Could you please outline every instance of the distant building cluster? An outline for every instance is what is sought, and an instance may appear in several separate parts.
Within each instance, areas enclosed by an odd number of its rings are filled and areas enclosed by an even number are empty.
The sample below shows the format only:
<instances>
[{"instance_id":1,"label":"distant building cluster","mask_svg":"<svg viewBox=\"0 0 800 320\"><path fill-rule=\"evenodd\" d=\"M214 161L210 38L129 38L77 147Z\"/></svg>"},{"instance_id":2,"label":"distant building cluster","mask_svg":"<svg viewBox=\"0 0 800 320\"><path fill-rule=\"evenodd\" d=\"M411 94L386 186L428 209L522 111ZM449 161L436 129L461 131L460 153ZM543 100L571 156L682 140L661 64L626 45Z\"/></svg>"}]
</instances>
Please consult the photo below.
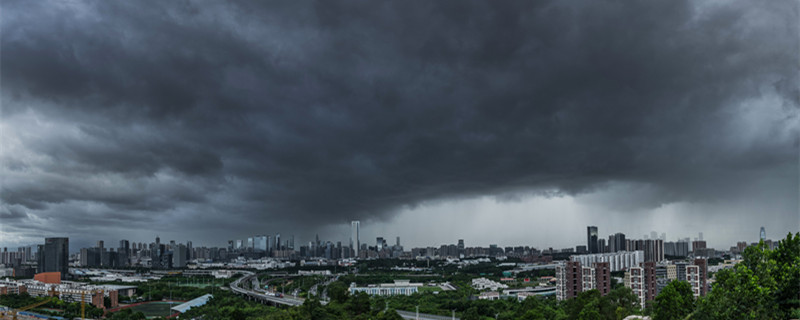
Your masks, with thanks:
<instances>
[{"instance_id":1,"label":"distant building cluster","mask_svg":"<svg viewBox=\"0 0 800 320\"><path fill-rule=\"evenodd\" d=\"M719 252L707 247L701 233L692 242L687 238L674 242L663 242L666 236L662 233L660 239L655 232L651 232L650 239L636 240L626 239L624 234L618 233L609 236L608 244L597 238L597 227L590 225L587 229L587 246L578 246L578 251L583 248L588 248L584 254L572 255L569 262L556 266L556 295L559 300L569 299L584 291L598 289L604 296L606 283L597 276L606 268L611 272L624 271L623 284L632 290L642 306L651 301L672 281L685 281L690 284L695 297L705 296L710 288L708 281L708 258L720 257ZM727 252L734 255L744 251L748 245L744 242L739 242ZM770 249L774 246L767 242L763 226L759 236ZM601 252L590 252L594 250Z\"/></svg>"},{"instance_id":2,"label":"distant building cluster","mask_svg":"<svg viewBox=\"0 0 800 320\"><path fill-rule=\"evenodd\" d=\"M675 260L701 258L718 258L727 253L734 259L749 246L757 244L740 241L726 251L719 251L708 247L701 233L694 240L683 238L673 242L665 241L666 235L652 232L641 239L633 239L619 232L609 235L607 239L599 236L599 229L595 226L587 226L587 243L568 248L557 249L551 248L538 249L530 246L513 246L501 247L493 243L487 247L466 247L464 239L458 239L456 243L405 250L397 236L392 245L383 237L377 237L373 246L361 240L362 227L359 221L352 221L350 225L350 238L348 243L323 241L318 237L304 245L296 246L294 236L282 237L280 233L273 235L259 235L237 240L228 240L228 247L194 247L191 240L181 244L173 240L163 243L158 235L152 243L121 241L116 248L107 247L103 241L97 241L95 246L79 249L77 254L70 254L69 239L62 237L45 238L44 244L20 247L15 252L4 248L0 253L0 276L31 277L36 273L59 272L64 280L68 279L71 267L111 269L115 268L140 267L161 270L196 268L236 268L273 269L296 265L305 266L318 266L331 265L350 266L358 259L376 259L387 258L467 261L480 262L482 258L519 258L523 263L546 265L556 260L568 259L573 262L580 262L583 267L590 267L595 263L606 262L612 272L638 267L645 262L661 263L667 260ZM759 239L771 250L777 243L766 238L766 232L763 227L759 231Z\"/></svg>"}]
</instances>

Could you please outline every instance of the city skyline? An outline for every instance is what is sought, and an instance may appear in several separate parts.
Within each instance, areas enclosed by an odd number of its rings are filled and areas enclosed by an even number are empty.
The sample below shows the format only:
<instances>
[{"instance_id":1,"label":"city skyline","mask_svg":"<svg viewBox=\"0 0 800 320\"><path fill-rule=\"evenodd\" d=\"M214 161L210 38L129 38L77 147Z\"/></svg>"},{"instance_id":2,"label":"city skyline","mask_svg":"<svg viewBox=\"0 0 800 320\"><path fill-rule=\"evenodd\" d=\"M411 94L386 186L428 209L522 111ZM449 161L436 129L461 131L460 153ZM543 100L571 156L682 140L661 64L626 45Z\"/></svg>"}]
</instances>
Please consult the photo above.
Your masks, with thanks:
<instances>
[{"instance_id":1,"label":"city skyline","mask_svg":"<svg viewBox=\"0 0 800 320\"><path fill-rule=\"evenodd\" d=\"M625 239L629 241L644 241L655 239L668 243L684 242L690 245L698 240L703 242L704 246L721 251L741 243L753 244L761 240L776 241L782 240L785 235L777 235L770 237L766 232L764 227L760 227L756 240L746 237L741 237L734 242L724 243L717 241L711 241L700 232L694 235L667 237L666 233L654 231L640 235L615 231L605 237L597 226L586 226L584 230L589 234L588 229L594 228L598 236L593 239L584 237L583 242L578 242L562 246L552 246L526 242L514 243L502 243L494 242L478 243L462 238L433 243L419 243L405 248L424 248L458 244L459 248L468 247L488 247L495 245L501 248L523 246L543 250L551 249L555 250L570 249L578 251L581 246L585 247L587 253L615 252L620 250L624 251ZM262 233L251 235L242 235L218 244L208 244L196 239L175 239L169 238L162 244L187 244L190 249L195 242L195 247L220 248L234 247L251 248L257 250L263 250L267 248L276 249L279 244L297 252L301 246L307 246L315 242L323 244L329 242L335 245L339 243L342 247L352 247L349 242L352 238L342 239L321 237L318 233L314 239L296 241L295 235L289 235L281 241L280 233ZM134 239L123 238L117 239L95 239L88 242L72 241L73 245L69 246L70 253L78 253L81 249L96 247L103 248L104 241L129 245L132 243L159 244L160 235L156 235L152 238ZM367 239L360 238L358 243L364 246L375 247L374 239L383 239L386 245L390 239L395 238L398 247L402 236L383 235L371 237ZM41 243L33 243L15 246L0 246L9 249L25 248L32 249ZM588 243L592 241L599 242L601 246L594 251ZM354 224L358 224L360 234L360 221L351 221L350 226L352 232ZM264 248L259 247L262 241ZM722 244L712 245L718 242Z\"/></svg>"},{"instance_id":2,"label":"city skyline","mask_svg":"<svg viewBox=\"0 0 800 320\"><path fill-rule=\"evenodd\" d=\"M618 231L637 238L654 230L675 239L703 232L713 247L757 238L762 225L773 240L800 229L800 111L796 62L796 3L783 1L714 3L671 2L624 6L614 2L432 3L417 6L368 2L296 2L278 5L266 3L4 1L0 25L0 106L0 246L13 247L40 242L43 237L67 237L76 245L92 244L97 239L142 241L156 234L201 245L220 245L241 235L279 234L308 240L318 235L349 244L351 221L360 221L361 239L401 237L408 247L461 240L476 244L527 245L559 248L585 242L586 226L598 226L600 241Z\"/></svg>"}]
</instances>

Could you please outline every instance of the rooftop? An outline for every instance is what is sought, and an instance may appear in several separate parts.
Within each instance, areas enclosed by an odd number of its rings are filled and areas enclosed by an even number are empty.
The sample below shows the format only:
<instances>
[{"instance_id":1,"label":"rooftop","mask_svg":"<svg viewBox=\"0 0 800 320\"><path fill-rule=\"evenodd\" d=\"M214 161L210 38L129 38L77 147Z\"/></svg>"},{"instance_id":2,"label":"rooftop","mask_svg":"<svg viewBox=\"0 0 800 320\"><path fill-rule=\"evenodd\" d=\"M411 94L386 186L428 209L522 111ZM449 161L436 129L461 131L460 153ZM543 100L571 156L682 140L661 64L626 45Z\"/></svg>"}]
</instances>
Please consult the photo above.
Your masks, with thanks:
<instances>
[{"instance_id":1,"label":"rooftop","mask_svg":"<svg viewBox=\"0 0 800 320\"><path fill-rule=\"evenodd\" d=\"M184 303L171 308L171 310L182 313L184 313L193 307L201 306L207 303L209 299L214 296L210 294L204 295Z\"/></svg>"}]
</instances>

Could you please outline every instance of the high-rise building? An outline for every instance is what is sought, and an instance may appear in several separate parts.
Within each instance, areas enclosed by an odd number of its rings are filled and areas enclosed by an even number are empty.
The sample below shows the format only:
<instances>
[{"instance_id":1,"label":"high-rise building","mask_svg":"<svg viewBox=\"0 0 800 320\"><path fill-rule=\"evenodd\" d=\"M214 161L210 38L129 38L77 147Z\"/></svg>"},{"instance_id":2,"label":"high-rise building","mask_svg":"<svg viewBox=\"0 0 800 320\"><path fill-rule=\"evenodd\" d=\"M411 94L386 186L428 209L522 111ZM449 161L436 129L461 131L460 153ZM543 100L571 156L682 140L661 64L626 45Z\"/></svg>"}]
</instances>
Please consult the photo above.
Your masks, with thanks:
<instances>
[{"instance_id":1,"label":"high-rise building","mask_svg":"<svg viewBox=\"0 0 800 320\"><path fill-rule=\"evenodd\" d=\"M377 237L376 240L376 247L378 251L382 251L383 249L383 245L384 241L383 237Z\"/></svg>"},{"instance_id":2,"label":"high-rise building","mask_svg":"<svg viewBox=\"0 0 800 320\"><path fill-rule=\"evenodd\" d=\"M574 255L570 257L570 261L579 262L583 265L591 265L595 263L605 262L609 264L610 272L620 271L625 270L631 267L637 266L642 262L644 262L644 251L629 251L625 252L592 254L580 255Z\"/></svg>"},{"instance_id":3,"label":"high-rise building","mask_svg":"<svg viewBox=\"0 0 800 320\"><path fill-rule=\"evenodd\" d=\"M606 244L606 243L605 239L598 239L598 243L597 245L599 253L604 253L608 252L608 247Z\"/></svg>"},{"instance_id":4,"label":"high-rise building","mask_svg":"<svg viewBox=\"0 0 800 320\"><path fill-rule=\"evenodd\" d=\"M130 242L127 240L120 240L115 265L119 267L124 267L129 265L129 258L131 250L130 246Z\"/></svg>"},{"instance_id":5,"label":"high-rise building","mask_svg":"<svg viewBox=\"0 0 800 320\"><path fill-rule=\"evenodd\" d=\"M266 252L267 250L267 237L263 235L258 235L252 238L254 243L253 245L254 251L259 252Z\"/></svg>"},{"instance_id":6,"label":"high-rise building","mask_svg":"<svg viewBox=\"0 0 800 320\"><path fill-rule=\"evenodd\" d=\"M583 288L582 279L582 270L580 262L570 261L556 267L556 294L557 300L566 300L577 296L577 294L581 292Z\"/></svg>"},{"instance_id":7,"label":"high-rise building","mask_svg":"<svg viewBox=\"0 0 800 320\"><path fill-rule=\"evenodd\" d=\"M174 248L172 254L172 268L183 268L186 266L187 256L187 252L185 244L177 244Z\"/></svg>"},{"instance_id":8,"label":"high-rise building","mask_svg":"<svg viewBox=\"0 0 800 320\"><path fill-rule=\"evenodd\" d=\"M581 262L577 261L570 261L556 267L556 298L559 300L565 300L575 297L581 292L596 289L604 296L609 293L611 286L610 266L608 262L600 262L592 263L591 266L583 266Z\"/></svg>"},{"instance_id":9,"label":"high-rise building","mask_svg":"<svg viewBox=\"0 0 800 320\"><path fill-rule=\"evenodd\" d=\"M626 282L634 295L636 296L639 301L639 305L643 308L645 306L646 298L646 294L645 273L643 267L631 267L627 273L625 277L631 279Z\"/></svg>"},{"instance_id":10,"label":"high-rise building","mask_svg":"<svg viewBox=\"0 0 800 320\"><path fill-rule=\"evenodd\" d=\"M626 241L625 236L623 233L617 233L615 234L610 236L608 245L609 247L609 252L627 251L628 250Z\"/></svg>"},{"instance_id":11,"label":"high-rise building","mask_svg":"<svg viewBox=\"0 0 800 320\"><path fill-rule=\"evenodd\" d=\"M760 229L760 240L766 240L766 235L765 228L762 226Z\"/></svg>"},{"instance_id":12,"label":"high-rise building","mask_svg":"<svg viewBox=\"0 0 800 320\"><path fill-rule=\"evenodd\" d=\"M275 235L276 249L277 250L283 250L282 246L280 233L279 233Z\"/></svg>"},{"instance_id":13,"label":"high-rise building","mask_svg":"<svg viewBox=\"0 0 800 320\"><path fill-rule=\"evenodd\" d=\"M686 265L685 268L685 273L686 281L690 284L693 294L696 299L700 297L701 295L702 282L701 279L699 266L695 265Z\"/></svg>"},{"instance_id":14,"label":"high-rise building","mask_svg":"<svg viewBox=\"0 0 800 320\"><path fill-rule=\"evenodd\" d=\"M359 257L360 247L361 249L360 236L360 221L352 221L351 224L351 229L350 246L354 251L355 257Z\"/></svg>"},{"instance_id":15,"label":"high-rise building","mask_svg":"<svg viewBox=\"0 0 800 320\"><path fill-rule=\"evenodd\" d=\"M684 240L679 240L675 245L675 255L680 257L684 257L688 256L689 252L689 243L688 239L682 239Z\"/></svg>"},{"instance_id":16,"label":"high-rise building","mask_svg":"<svg viewBox=\"0 0 800 320\"><path fill-rule=\"evenodd\" d=\"M644 241L644 247L643 249L645 253L645 261L653 261L658 262L664 260L664 245L663 240L659 239L648 239Z\"/></svg>"},{"instance_id":17,"label":"high-rise building","mask_svg":"<svg viewBox=\"0 0 800 320\"><path fill-rule=\"evenodd\" d=\"M697 253L698 249L706 249L706 241L702 240L692 241L692 252Z\"/></svg>"},{"instance_id":18,"label":"high-rise building","mask_svg":"<svg viewBox=\"0 0 800 320\"><path fill-rule=\"evenodd\" d=\"M605 296L610 292L611 286L610 266L608 262L598 262L593 264L593 271L595 275L594 281L596 284L594 289L596 289L600 292L601 296Z\"/></svg>"},{"instance_id":19,"label":"high-rise building","mask_svg":"<svg viewBox=\"0 0 800 320\"><path fill-rule=\"evenodd\" d=\"M654 300L657 294L657 285L656 266L655 262L647 261L642 264L643 269L644 268L646 296L646 301L650 301Z\"/></svg>"},{"instance_id":20,"label":"high-rise building","mask_svg":"<svg viewBox=\"0 0 800 320\"><path fill-rule=\"evenodd\" d=\"M707 292L707 281L708 275L707 277L708 272L707 267L708 264L706 259L698 258L699 259L694 259L694 263L698 268L700 279L700 295L705 296Z\"/></svg>"},{"instance_id":21,"label":"high-rise building","mask_svg":"<svg viewBox=\"0 0 800 320\"><path fill-rule=\"evenodd\" d=\"M98 248L99 257L100 261L100 265L104 266L108 266L109 265L106 254L104 246L104 241L100 239L97 243L96 247Z\"/></svg>"},{"instance_id":22,"label":"high-rise building","mask_svg":"<svg viewBox=\"0 0 800 320\"><path fill-rule=\"evenodd\" d=\"M67 278L69 267L69 238L45 238L45 243L40 252L38 264L39 272L61 272L62 280Z\"/></svg>"},{"instance_id":23,"label":"high-rise building","mask_svg":"<svg viewBox=\"0 0 800 320\"><path fill-rule=\"evenodd\" d=\"M588 226L587 229L587 247L590 253L598 253L600 252L598 246L598 228L595 226Z\"/></svg>"}]
</instances>

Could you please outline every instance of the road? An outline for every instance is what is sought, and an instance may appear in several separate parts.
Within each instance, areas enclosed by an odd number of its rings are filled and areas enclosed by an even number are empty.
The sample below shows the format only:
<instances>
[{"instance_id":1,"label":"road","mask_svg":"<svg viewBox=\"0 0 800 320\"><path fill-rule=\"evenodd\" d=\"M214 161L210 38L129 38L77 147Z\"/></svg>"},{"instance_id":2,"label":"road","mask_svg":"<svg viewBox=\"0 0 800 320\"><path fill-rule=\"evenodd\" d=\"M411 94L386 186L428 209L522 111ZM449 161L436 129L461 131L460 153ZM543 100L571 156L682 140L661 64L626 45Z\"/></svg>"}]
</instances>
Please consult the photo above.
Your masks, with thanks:
<instances>
[{"instance_id":1,"label":"road","mask_svg":"<svg viewBox=\"0 0 800 320\"><path fill-rule=\"evenodd\" d=\"M254 273L245 271L243 277L236 280L229 285L232 291L238 294L244 295L254 299L292 306L298 306L303 305L304 299L296 297L292 297L284 295L283 297L277 297L264 293L242 288L242 283L251 281L257 275Z\"/></svg>"},{"instance_id":2,"label":"road","mask_svg":"<svg viewBox=\"0 0 800 320\"><path fill-rule=\"evenodd\" d=\"M292 306L299 306L304 303L305 299L293 296L285 295L282 297L278 297L265 293L257 288L254 290L245 289L242 284L252 281L256 276L254 272L244 271L244 276L236 280L229 285L232 291L238 294L244 295L257 300ZM321 304L327 304L327 301L323 300L322 299Z\"/></svg>"},{"instance_id":3,"label":"road","mask_svg":"<svg viewBox=\"0 0 800 320\"><path fill-rule=\"evenodd\" d=\"M460 320L460 318L435 315L419 313L418 315L414 312L405 311L399 310L395 310L402 318L407 319L431 320Z\"/></svg>"}]
</instances>

